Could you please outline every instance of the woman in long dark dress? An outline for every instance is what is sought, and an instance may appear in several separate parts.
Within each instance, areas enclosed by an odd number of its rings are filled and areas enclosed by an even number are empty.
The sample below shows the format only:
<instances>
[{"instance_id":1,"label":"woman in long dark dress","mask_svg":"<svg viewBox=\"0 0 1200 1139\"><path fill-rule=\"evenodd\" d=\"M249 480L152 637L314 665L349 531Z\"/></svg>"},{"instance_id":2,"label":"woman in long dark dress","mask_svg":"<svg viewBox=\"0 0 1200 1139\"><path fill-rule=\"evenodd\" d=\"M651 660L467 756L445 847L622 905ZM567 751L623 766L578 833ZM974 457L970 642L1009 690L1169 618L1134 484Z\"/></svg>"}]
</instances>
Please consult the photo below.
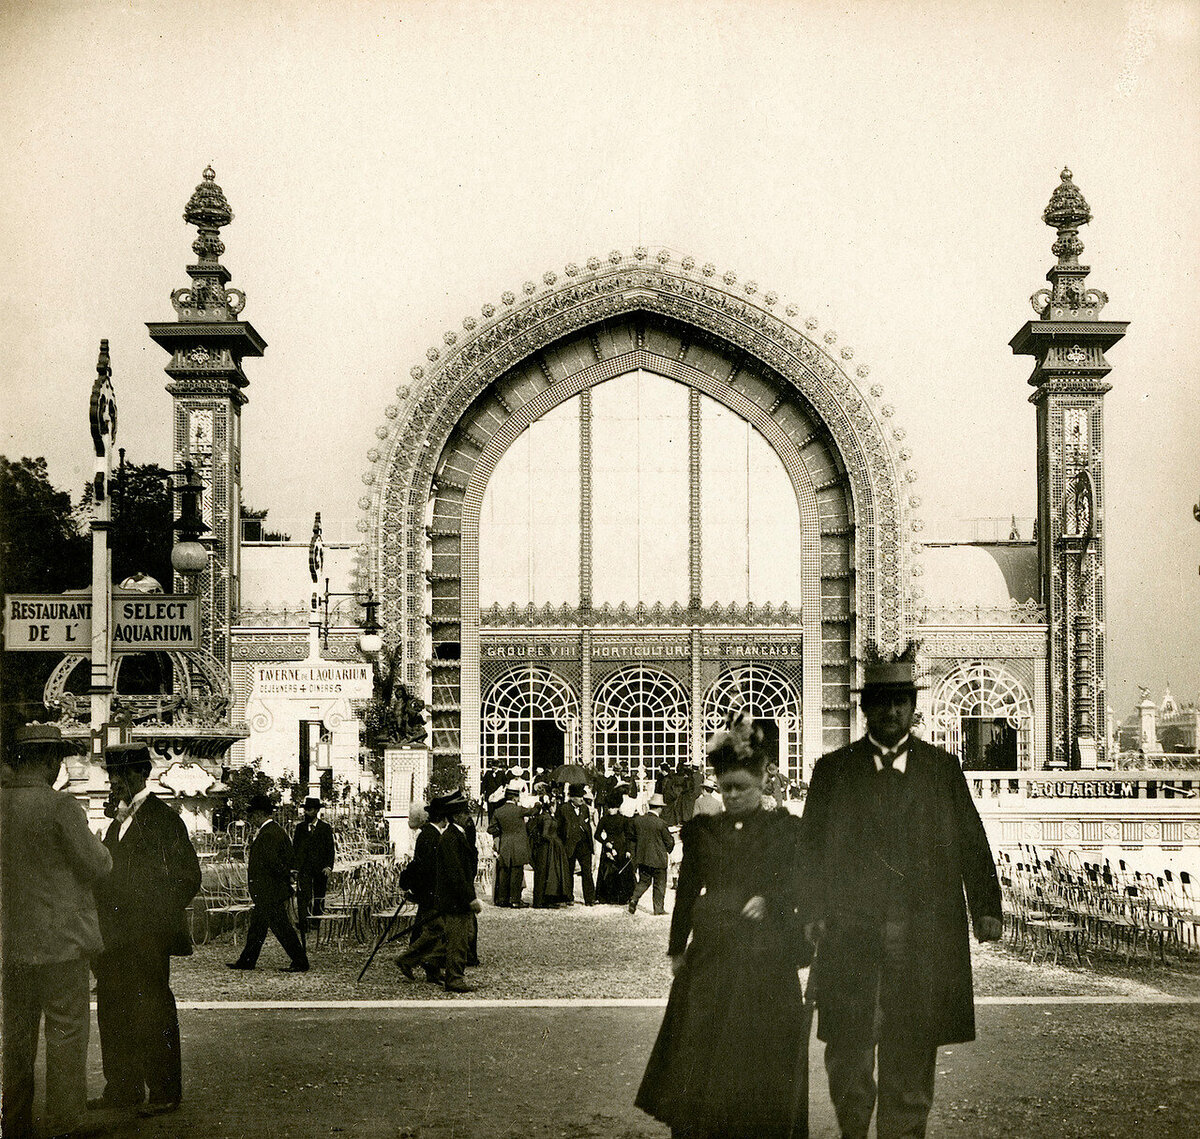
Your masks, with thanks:
<instances>
[{"instance_id":1,"label":"woman in long dark dress","mask_svg":"<svg viewBox=\"0 0 1200 1139\"><path fill-rule=\"evenodd\" d=\"M621 791L609 799L607 812L601 819L596 831L596 840L601 845L596 887L596 901L605 904L628 905L636 883L636 869L633 864L633 837L630 821L618 811L622 798Z\"/></svg>"},{"instance_id":2,"label":"woman in long dark dress","mask_svg":"<svg viewBox=\"0 0 1200 1139\"><path fill-rule=\"evenodd\" d=\"M570 862L559 833L553 803L548 796L544 796L537 811L528 824L534 839L532 852L534 872L533 907L548 908L566 904L571 898Z\"/></svg>"},{"instance_id":3,"label":"woman in long dark dress","mask_svg":"<svg viewBox=\"0 0 1200 1139\"><path fill-rule=\"evenodd\" d=\"M806 962L801 920L797 910L799 820L786 812L761 809L765 762L754 744L752 727L743 720L740 729L721 734L709 751L725 807L722 815L694 817L682 830L683 856L668 949L675 978L660 1031L635 1102L640 1108L670 1126L675 1139L799 1139L807 1135L807 1048L809 1020L805 1010L797 969Z\"/></svg>"}]
</instances>

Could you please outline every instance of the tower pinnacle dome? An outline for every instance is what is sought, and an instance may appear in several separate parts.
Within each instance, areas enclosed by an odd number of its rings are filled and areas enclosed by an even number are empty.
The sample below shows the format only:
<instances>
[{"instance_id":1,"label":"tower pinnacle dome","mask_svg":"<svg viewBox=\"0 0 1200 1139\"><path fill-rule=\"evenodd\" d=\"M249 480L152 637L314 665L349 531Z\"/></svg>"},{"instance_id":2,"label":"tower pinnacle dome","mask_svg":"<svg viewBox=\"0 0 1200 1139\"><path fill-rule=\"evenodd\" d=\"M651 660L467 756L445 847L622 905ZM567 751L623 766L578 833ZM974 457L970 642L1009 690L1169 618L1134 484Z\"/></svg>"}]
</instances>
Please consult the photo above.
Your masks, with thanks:
<instances>
[{"instance_id":1,"label":"tower pinnacle dome","mask_svg":"<svg viewBox=\"0 0 1200 1139\"><path fill-rule=\"evenodd\" d=\"M1043 222L1061 232L1068 229L1074 230L1090 221L1092 216L1088 204L1079 190L1074 184L1071 169L1064 167L1060 174L1061 184L1055 188L1042 215Z\"/></svg>"},{"instance_id":2,"label":"tower pinnacle dome","mask_svg":"<svg viewBox=\"0 0 1200 1139\"><path fill-rule=\"evenodd\" d=\"M215 263L226 250L218 235L220 228L229 224L234 216L221 187L215 181L215 171L208 165L202 173L202 182L196 186L185 208L183 219L189 224L196 226L199 233L192 247L201 262Z\"/></svg>"}]
</instances>

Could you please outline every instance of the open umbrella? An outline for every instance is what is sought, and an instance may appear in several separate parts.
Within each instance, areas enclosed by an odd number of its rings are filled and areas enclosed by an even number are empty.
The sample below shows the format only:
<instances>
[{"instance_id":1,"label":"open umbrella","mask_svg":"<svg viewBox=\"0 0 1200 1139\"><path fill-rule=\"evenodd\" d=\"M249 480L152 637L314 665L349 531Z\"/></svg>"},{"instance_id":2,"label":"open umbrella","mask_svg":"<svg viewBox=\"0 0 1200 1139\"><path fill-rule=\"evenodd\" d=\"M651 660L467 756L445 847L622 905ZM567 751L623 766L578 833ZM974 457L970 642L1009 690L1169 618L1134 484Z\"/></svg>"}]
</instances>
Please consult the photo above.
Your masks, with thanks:
<instances>
[{"instance_id":1,"label":"open umbrella","mask_svg":"<svg viewBox=\"0 0 1200 1139\"><path fill-rule=\"evenodd\" d=\"M565 764L558 767L551 773L550 779L555 782L570 784L585 784L588 780L588 773L583 767L577 764Z\"/></svg>"}]
</instances>

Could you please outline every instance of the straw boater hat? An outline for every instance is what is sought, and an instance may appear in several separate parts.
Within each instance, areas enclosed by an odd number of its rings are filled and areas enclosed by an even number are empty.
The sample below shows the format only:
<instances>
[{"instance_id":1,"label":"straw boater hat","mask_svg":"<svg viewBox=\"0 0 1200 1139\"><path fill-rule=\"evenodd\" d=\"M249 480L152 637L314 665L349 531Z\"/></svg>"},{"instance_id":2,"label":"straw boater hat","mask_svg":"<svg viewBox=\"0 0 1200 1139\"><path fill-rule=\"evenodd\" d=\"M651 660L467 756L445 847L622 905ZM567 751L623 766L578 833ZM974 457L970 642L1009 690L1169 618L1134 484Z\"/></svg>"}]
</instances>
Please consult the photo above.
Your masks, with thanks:
<instances>
[{"instance_id":1,"label":"straw boater hat","mask_svg":"<svg viewBox=\"0 0 1200 1139\"><path fill-rule=\"evenodd\" d=\"M926 686L916 682L916 656L919 646L918 642L910 640L900 653L882 653L873 641L868 641L863 653L863 682L861 687L852 690L861 693L872 691L898 691L915 693Z\"/></svg>"},{"instance_id":2,"label":"straw boater hat","mask_svg":"<svg viewBox=\"0 0 1200 1139\"><path fill-rule=\"evenodd\" d=\"M665 801L661 793L654 793L648 802L648 807L653 808L665 808Z\"/></svg>"},{"instance_id":3,"label":"straw boater hat","mask_svg":"<svg viewBox=\"0 0 1200 1139\"><path fill-rule=\"evenodd\" d=\"M153 765L150 749L145 743L132 742L111 745L105 749L105 765L109 773L119 772L131 768L139 768L144 769Z\"/></svg>"}]
</instances>

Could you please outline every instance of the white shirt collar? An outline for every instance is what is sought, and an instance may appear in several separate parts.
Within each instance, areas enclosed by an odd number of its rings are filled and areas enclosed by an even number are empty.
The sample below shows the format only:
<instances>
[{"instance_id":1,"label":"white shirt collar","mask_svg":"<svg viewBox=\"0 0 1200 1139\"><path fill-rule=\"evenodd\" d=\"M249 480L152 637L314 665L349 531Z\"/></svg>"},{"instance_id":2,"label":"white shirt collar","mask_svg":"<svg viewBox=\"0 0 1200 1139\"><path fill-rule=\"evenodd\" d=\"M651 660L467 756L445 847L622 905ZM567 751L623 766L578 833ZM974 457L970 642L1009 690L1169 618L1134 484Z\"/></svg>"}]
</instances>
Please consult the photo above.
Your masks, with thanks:
<instances>
[{"instance_id":1,"label":"white shirt collar","mask_svg":"<svg viewBox=\"0 0 1200 1139\"><path fill-rule=\"evenodd\" d=\"M256 831L254 837L257 838L265 827L275 821L272 816L268 816L260 825Z\"/></svg>"},{"instance_id":2,"label":"white shirt collar","mask_svg":"<svg viewBox=\"0 0 1200 1139\"><path fill-rule=\"evenodd\" d=\"M123 838L130 827L133 817L150 794L149 787L144 787L141 791L137 793L127 805L118 806L118 816L120 820L120 825L118 833L118 838Z\"/></svg>"},{"instance_id":3,"label":"white shirt collar","mask_svg":"<svg viewBox=\"0 0 1200 1139\"><path fill-rule=\"evenodd\" d=\"M867 738L873 749L873 756L876 772L883 770L883 762L881 756L889 755L894 757L891 767L902 774L906 771L907 756L910 738L908 733L892 748L887 747L876 740L868 733Z\"/></svg>"}]
</instances>

